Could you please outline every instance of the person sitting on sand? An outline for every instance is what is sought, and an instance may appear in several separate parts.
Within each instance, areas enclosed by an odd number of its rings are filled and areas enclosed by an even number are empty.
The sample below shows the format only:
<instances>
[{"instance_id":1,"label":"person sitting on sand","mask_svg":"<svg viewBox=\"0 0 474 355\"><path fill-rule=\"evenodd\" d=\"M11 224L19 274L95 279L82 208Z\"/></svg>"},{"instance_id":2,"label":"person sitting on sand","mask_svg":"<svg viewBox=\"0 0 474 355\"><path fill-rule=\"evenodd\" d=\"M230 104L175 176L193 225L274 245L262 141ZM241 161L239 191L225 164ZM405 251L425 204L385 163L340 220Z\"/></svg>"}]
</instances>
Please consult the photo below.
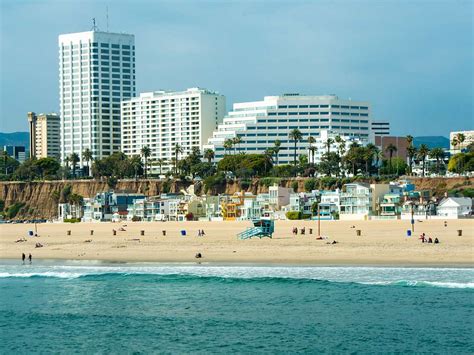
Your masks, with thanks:
<instances>
[{"instance_id":1,"label":"person sitting on sand","mask_svg":"<svg viewBox=\"0 0 474 355\"><path fill-rule=\"evenodd\" d=\"M202 254L200 253L196 253L195 256L195 258L202 258Z\"/></svg>"},{"instance_id":2,"label":"person sitting on sand","mask_svg":"<svg viewBox=\"0 0 474 355\"><path fill-rule=\"evenodd\" d=\"M428 243L433 243L433 241L431 237L428 238Z\"/></svg>"},{"instance_id":3,"label":"person sitting on sand","mask_svg":"<svg viewBox=\"0 0 474 355\"><path fill-rule=\"evenodd\" d=\"M127 231L122 227L118 230L121 231Z\"/></svg>"},{"instance_id":4,"label":"person sitting on sand","mask_svg":"<svg viewBox=\"0 0 474 355\"><path fill-rule=\"evenodd\" d=\"M315 239L317 240L323 240L323 237L320 236Z\"/></svg>"},{"instance_id":5,"label":"person sitting on sand","mask_svg":"<svg viewBox=\"0 0 474 355\"><path fill-rule=\"evenodd\" d=\"M201 236L205 236L205 234L204 230L201 230Z\"/></svg>"},{"instance_id":6,"label":"person sitting on sand","mask_svg":"<svg viewBox=\"0 0 474 355\"><path fill-rule=\"evenodd\" d=\"M338 243L335 239L332 243L333 244L337 244Z\"/></svg>"},{"instance_id":7,"label":"person sitting on sand","mask_svg":"<svg viewBox=\"0 0 474 355\"><path fill-rule=\"evenodd\" d=\"M438 244L439 243L439 239L437 238L434 239L434 244Z\"/></svg>"}]
</instances>

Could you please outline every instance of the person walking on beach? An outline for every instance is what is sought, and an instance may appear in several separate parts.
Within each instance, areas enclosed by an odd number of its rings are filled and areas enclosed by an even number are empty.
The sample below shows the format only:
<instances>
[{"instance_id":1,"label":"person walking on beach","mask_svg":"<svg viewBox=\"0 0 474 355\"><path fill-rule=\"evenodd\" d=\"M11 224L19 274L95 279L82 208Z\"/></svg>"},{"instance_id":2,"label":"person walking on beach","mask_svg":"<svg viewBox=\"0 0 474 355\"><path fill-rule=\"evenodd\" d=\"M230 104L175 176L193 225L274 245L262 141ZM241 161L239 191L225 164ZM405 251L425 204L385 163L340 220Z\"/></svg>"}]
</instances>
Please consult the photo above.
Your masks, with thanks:
<instances>
[{"instance_id":1,"label":"person walking on beach","mask_svg":"<svg viewBox=\"0 0 474 355\"><path fill-rule=\"evenodd\" d=\"M198 230L198 237L201 237L202 235L201 230Z\"/></svg>"},{"instance_id":2,"label":"person walking on beach","mask_svg":"<svg viewBox=\"0 0 474 355\"><path fill-rule=\"evenodd\" d=\"M201 230L201 236L203 236L204 238L205 234L204 230Z\"/></svg>"},{"instance_id":3,"label":"person walking on beach","mask_svg":"<svg viewBox=\"0 0 474 355\"><path fill-rule=\"evenodd\" d=\"M25 263L26 256L23 252L22 254L22 260L23 266Z\"/></svg>"},{"instance_id":4,"label":"person walking on beach","mask_svg":"<svg viewBox=\"0 0 474 355\"><path fill-rule=\"evenodd\" d=\"M32 264L32 256L30 252L28 259L29 259L29 263Z\"/></svg>"}]
</instances>

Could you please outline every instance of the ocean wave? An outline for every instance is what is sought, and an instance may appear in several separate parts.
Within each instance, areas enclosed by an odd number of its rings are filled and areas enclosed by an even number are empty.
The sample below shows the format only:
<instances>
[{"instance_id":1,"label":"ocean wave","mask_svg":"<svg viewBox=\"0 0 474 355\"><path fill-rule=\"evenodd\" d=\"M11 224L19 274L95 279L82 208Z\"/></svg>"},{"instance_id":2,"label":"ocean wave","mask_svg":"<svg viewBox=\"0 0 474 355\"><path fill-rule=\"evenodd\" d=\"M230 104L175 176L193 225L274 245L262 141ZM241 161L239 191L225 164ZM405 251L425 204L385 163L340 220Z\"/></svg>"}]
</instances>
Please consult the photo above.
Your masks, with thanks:
<instances>
[{"instance_id":1,"label":"ocean wave","mask_svg":"<svg viewBox=\"0 0 474 355\"><path fill-rule=\"evenodd\" d=\"M379 286L425 287L460 288L470 289L474 288L474 268L408 268L386 267L328 267L316 266L312 267L296 266L287 267L281 266L221 266L199 265L181 265L155 266L145 265L139 266L121 265L117 266L77 265L0 265L0 279L9 278L34 278L83 279L119 277L123 278L132 277L152 277L157 281L175 280L204 279L238 280L279 281L285 282L298 280L302 282L308 281L314 282L350 283Z\"/></svg>"}]
</instances>

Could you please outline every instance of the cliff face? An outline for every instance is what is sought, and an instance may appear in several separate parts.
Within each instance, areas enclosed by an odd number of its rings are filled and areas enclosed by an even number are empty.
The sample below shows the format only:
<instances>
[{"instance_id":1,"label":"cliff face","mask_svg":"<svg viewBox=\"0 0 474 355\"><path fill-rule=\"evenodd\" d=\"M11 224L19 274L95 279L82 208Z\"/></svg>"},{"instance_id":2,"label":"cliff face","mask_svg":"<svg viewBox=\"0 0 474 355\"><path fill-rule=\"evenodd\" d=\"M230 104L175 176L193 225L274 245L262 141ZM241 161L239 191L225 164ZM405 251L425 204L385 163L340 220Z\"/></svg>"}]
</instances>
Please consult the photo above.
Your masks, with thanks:
<instances>
[{"instance_id":1,"label":"cliff face","mask_svg":"<svg viewBox=\"0 0 474 355\"><path fill-rule=\"evenodd\" d=\"M98 193L110 190L110 189L105 181L81 180L75 181L28 182L0 182L0 199L4 201L6 208L15 203L21 203L25 204L18 213L17 218L46 218L48 219L57 217L58 202L53 196L60 193L67 185L72 186L72 193L78 194L86 198L93 197ZM133 181L128 180L118 182L114 190L119 191L139 192L149 196L159 195L163 190L163 182L151 180ZM169 186L169 192L179 192L182 188L188 186L173 181Z\"/></svg>"},{"instance_id":2,"label":"cliff face","mask_svg":"<svg viewBox=\"0 0 474 355\"><path fill-rule=\"evenodd\" d=\"M24 203L16 218L22 219L31 218L45 218L50 219L57 217L57 201L53 196L60 193L68 184L72 187L72 193L78 194L86 198L95 196L97 193L106 191L110 189L105 181L87 180L71 181L31 182L0 182L0 200L4 201L6 209L14 203ZM155 196L161 194L164 190L173 193L177 193L188 187L190 184L177 181L168 182L153 180L122 180L117 183L115 191L141 192L147 196ZM458 178L417 178L411 179L418 189L431 189L436 197L442 197L445 192L459 186L470 188L474 179ZM242 190L239 182L229 182L224 186L212 192L232 194ZM268 188L260 184L255 178L245 190L255 194L268 192ZM298 181L298 191L304 191L304 178L296 179L282 179L280 186L293 187L294 182ZM197 182L194 186L196 194L202 194L202 184Z\"/></svg>"}]
</instances>

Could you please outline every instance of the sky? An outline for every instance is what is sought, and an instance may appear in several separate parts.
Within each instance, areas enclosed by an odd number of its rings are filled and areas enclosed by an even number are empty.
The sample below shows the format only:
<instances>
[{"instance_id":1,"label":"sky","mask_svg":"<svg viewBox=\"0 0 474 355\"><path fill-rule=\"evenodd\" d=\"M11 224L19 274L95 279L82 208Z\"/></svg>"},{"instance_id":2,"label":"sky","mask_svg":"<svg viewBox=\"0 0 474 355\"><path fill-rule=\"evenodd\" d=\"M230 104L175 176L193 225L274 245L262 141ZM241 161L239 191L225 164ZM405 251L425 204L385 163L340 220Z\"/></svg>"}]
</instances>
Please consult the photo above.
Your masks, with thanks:
<instances>
[{"instance_id":1,"label":"sky","mask_svg":"<svg viewBox=\"0 0 474 355\"><path fill-rule=\"evenodd\" d=\"M390 120L393 135L449 135L449 131L474 129L473 73L474 1L441 1L416 0L288 1L145 1L141 0L89 1L44 1L0 0L1 31L0 46L0 132L27 131L27 112L59 112L58 34L89 31L95 17L100 30L107 30L107 7L110 31L135 34L137 92L161 90L180 90L197 86L217 91L226 96L228 111L234 102L259 101L265 96L296 92L310 95L335 94L344 99L369 101L372 106L372 120Z\"/></svg>"}]
</instances>

